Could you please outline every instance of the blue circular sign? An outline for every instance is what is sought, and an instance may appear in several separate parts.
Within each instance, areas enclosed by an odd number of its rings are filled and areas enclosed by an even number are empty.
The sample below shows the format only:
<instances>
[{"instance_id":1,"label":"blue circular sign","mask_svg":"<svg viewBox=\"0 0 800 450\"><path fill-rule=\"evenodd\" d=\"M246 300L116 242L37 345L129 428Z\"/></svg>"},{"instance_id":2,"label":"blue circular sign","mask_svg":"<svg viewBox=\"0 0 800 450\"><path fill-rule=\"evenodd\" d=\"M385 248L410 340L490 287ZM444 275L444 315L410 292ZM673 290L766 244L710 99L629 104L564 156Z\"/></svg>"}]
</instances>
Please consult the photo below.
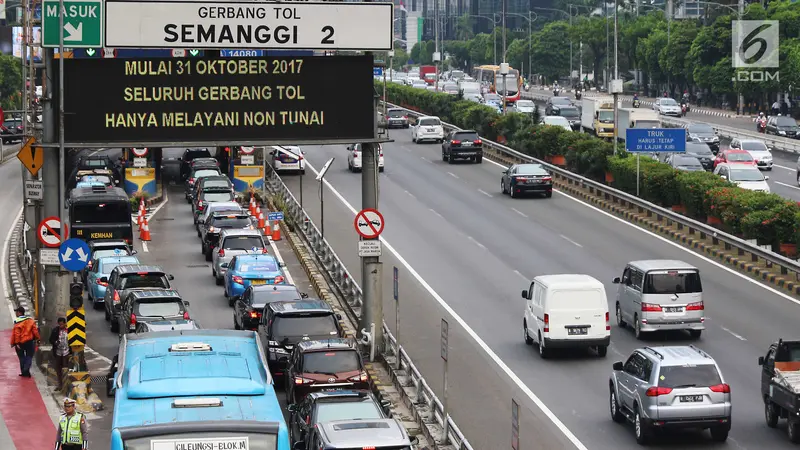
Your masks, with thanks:
<instances>
[{"instance_id":1,"label":"blue circular sign","mask_svg":"<svg viewBox=\"0 0 800 450\"><path fill-rule=\"evenodd\" d=\"M64 269L74 272L78 272L85 268L88 264L91 253L88 244L83 240L75 238L71 238L63 242L59 248L59 262Z\"/></svg>"}]
</instances>

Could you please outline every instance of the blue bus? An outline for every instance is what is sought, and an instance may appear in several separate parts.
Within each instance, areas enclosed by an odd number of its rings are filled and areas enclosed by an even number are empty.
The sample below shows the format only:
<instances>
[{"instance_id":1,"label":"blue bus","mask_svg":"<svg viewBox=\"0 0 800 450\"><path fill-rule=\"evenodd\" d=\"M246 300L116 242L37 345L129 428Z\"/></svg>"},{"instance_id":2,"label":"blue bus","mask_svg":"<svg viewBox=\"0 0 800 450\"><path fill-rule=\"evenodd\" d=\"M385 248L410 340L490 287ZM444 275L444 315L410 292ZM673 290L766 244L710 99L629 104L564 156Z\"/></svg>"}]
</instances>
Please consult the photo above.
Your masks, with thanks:
<instances>
[{"instance_id":1,"label":"blue bus","mask_svg":"<svg viewBox=\"0 0 800 450\"><path fill-rule=\"evenodd\" d=\"M109 390L115 397L110 450L228 449L235 450L290 450L288 431L274 388L274 383L267 368L264 351L255 332L227 330L180 330L123 335L116 371L112 368Z\"/></svg>"}]
</instances>

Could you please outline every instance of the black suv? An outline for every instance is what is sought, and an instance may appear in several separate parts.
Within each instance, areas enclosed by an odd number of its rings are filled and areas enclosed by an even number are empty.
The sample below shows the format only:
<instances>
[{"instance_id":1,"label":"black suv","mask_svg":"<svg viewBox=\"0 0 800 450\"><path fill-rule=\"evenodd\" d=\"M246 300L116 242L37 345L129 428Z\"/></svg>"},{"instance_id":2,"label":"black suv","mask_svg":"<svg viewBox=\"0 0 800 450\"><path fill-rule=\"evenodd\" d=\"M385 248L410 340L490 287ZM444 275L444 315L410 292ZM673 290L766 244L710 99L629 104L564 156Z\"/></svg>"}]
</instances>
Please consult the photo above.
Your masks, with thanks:
<instances>
[{"instance_id":1,"label":"black suv","mask_svg":"<svg viewBox=\"0 0 800 450\"><path fill-rule=\"evenodd\" d=\"M134 290L128 293L120 308L119 323L118 327L120 340L124 334L136 331L140 323L176 320L182 319L186 321L190 319L188 311L189 302L183 300L177 290L171 289L149 289L147 290Z\"/></svg>"},{"instance_id":2,"label":"black suv","mask_svg":"<svg viewBox=\"0 0 800 450\"><path fill-rule=\"evenodd\" d=\"M162 290L171 288L170 281L174 280L174 276L165 272L161 267L150 265L132 264L116 266L108 277L102 277L100 281L108 284L104 298L105 318L110 323L111 332L119 332L119 318L122 299L125 299L130 291L139 290L158 289Z\"/></svg>"},{"instance_id":3,"label":"black suv","mask_svg":"<svg viewBox=\"0 0 800 450\"><path fill-rule=\"evenodd\" d=\"M768 119L766 127L766 133L778 136L782 136L790 138L800 138L800 131L798 128L797 122L794 118L787 116L773 116Z\"/></svg>"},{"instance_id":4,"label":"black suv","mask_svg":"<svg viewBox=\"0 0 800 450\"><path fill-rule=\"evenodd\" d=\"M263 314L264 308L268 303L283 301L297 301L308 297L308 295L298 291L297 287L293 285L250 285L245 290L242 295L235 298L233 305L234 310L233 315L234 327L236 330L247 329L257 330Z\"/></svg>"},{"instance_id":5,"label":"black suv","mask_svg":"<svg viewBox=\"0 0 800 450\"><path fill-rule=\"evenodd\" d=\"M560 97L552 97L548 98L546 103L545 110L545 115L549 116L553 115L560 116L560 109L567 107L574 107L572 100L568 97Z\"/></svg>"},{"instance_id":6,"label":"black suv","mask_svg":"<svg viewBox=\"0 0 800 450\"><path fill-rule=\"evenodd\" d=\"M195 191L195 184L204 177L211 176L221 176L222 174L218 167L208 167L200 166L190 168L189 176L184 183L185 197L190 204L192 202Z\"/></svg>"},{"instance_id":7,"label":"black suv","mask_svg":"<svg viewBox=\"0 0 800 450\"><path fill-rule=\"evenodd\" d=\"M455 159L467 159L479 164L481 163L483 154L482 141L476 132L472 130L461 130L457 131L453 131L446 135L442 147L442 160L452 165Z\"/></svg>"},{"instance_id":8,"label":"black suv","mask_svg":"<svg viewBox=\"0 0 800 450\"><path fill-rule=\"evenodd\" d=\"M214 248L218 246L220 234L223 229L253 229L252 223L249 215L243 212L238 213L228 212L215 212L209 216L203 226L199 227L201 235L201 251L205 256L205 261L212 261L212 252Z\"/></svg>"},{"instance_id":9,"label":"black suv","mask_svg":"<svg viewBox=\"0 0 800 450\"><path fill-rule=\"evenodd\" d=\"M305 441L309 430L319 423L337 420L380 419L387 418L386 410L388 403L380 403L370 391L366 390L325 390L311 393L300 403L287 406L290 413L289 426L290 439L293 445L301 441Z\"/></svg>"},{"instance_id":10,"label":"black suv","mask_svg":"<svg viewBox=\"0 0 800 450\"><path fill-rule=\"evenodd\" d=\"M189 195L192 201L197 197L198 193L207 188L234 189L233 184L225 174L220 173L219 175L212 175L199 178L195 183L193 189Z\"/></svg>"},{"instance_id":11,"label":"black suv","mask_svg":"<svg viewBox=\"0 0 800 450\"><path fill-rule=\"evenodd\" d=\"M343 336L343 330L339 322L341 316L335 313L328 303L319 299L305 299L300 301L280 302L274 302L266 304L258 329L258 334L264 346L268 351L267 359L269 368L277 382L282 379L288 363L289 356L296 345L300 342L306 340L328 339Z\"/></svg>"},{"instance_id":12,"label":"black suv","mask_svg":"<svg viewBox=\"0 0 800 450\"><path fill-rule=\"evenodd\" d=\"M181 180L184 180L188 178L191 167L191 163L194 159L201 158L211 158L212 156L209 150L205 148L190 148L186 149L181 158L181 166L180 170Z\"/></svg>"}]
</instances>

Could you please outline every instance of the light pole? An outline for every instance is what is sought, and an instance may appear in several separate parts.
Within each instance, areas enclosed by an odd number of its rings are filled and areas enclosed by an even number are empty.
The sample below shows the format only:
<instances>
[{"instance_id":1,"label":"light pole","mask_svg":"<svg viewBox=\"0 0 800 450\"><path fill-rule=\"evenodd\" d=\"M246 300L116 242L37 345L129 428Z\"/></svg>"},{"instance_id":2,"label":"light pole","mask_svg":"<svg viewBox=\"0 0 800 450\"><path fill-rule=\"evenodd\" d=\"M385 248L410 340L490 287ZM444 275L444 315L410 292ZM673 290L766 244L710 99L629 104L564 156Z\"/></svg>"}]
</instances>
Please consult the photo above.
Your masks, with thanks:
<instances>
[{"instance_id":1,"label":"light pole","mask_svg":"<svg viewBox=\"0 0 800 450\"><path fill-rule=\"evenodd\" d=\"M506 45L506 8L507 0L502 0L502 49L503 47L502 61L500 69L502 76L503 84L502 111L505 116L507 109L507 105L506 100L507 92L506 79L508 71L508 65L506 61L506 54L507 50Z\"/></svg>"},{"instance_id":2,"label":"light pole","mask_svg":"<svg viewBox=\"0 0 800 450\"><path fill-rule=\"evenodd\" d=\"M515 16L520 17L528 21L528 42L529 46L528 51L528 76L530 77L532 70L532 23L538 19L538 16L535 12L529 11L528 12L527 16L522 14L514 13L506 13L506 15L511 16ZM503 56L503 61L505 61L505 50ZM535 16L532 19L531 15Z\"/></svg>"}]
</instances>

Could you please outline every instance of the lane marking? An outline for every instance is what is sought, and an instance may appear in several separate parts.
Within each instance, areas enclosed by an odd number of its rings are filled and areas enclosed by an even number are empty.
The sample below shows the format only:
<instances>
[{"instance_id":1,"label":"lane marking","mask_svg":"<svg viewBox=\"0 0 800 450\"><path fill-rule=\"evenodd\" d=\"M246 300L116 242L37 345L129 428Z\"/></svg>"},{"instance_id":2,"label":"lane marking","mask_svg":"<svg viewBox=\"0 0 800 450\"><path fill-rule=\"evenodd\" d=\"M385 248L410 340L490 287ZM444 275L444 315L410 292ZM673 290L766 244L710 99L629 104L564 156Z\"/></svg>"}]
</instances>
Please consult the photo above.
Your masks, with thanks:
<instances>
[{"instance_id":1,"label":"lane marking","mask_svg":"<svg viewBox=\"0 0 800 450\"><path fill-rule=\"evenodd\" d=\"M433 213L441 218L443 218L443 216L439 213L433 209L431 209L429 208L430 211L433 212Z\"/></svg>"},{"instance_id":2,"label":"lane marking","mask_svg":"<svg viewBox=\"0 0 800 450\"><path fill-rule=\"evenodd\" d=\"M488 345L466 322L399 253L384 237L378 237L383 244L418 282L436 301L466 332L526 396L532 401L578 450L589 450L547 406ZM358 212L331 184L328 180L323 178L322 182L355 217ZM308 167L318 176L319 172L309 162Z\"/></svg>"},{"instance_id":3,"label":"lane marking","mask_svg":"<svg viewBox=\"0 0 800 450\"><path fill-rule=\"evenodd\" d=\"M447 172L449 175L457 179L459 179L459 176L451 172Z\"/></svg>"},{"instance_id":4,"label":"lane marking","mask_svg":"<svg viewBox=\"0 0 800 450\"><path fill-rule=\"evenodd\" d=\"M149 251L149 249L146 241L142 241L141 243L143 251L143 252L148 253Z\"/></svg>"},{"instance_id":5,"label":"lane marking","mask_svg":"<svg viewBox=\"0 0 800 450\"><path fill-rule=\"evenodd\" d=\"M511 208L511 210L512 210L518 214L523 217L527 217L529 216L519 210L515 208Z\"/></svg>"},{"instance_id":6,"label":"lane marking","mask_svg":"<svg viewBox=\"0 0 800 450\"><path fill-rule=\"evenodd\" d=\"M148 225L149 227L149 221L168 203L169 199L168 194L168 190L162 189L163 195L163 200L148 216L147 214ZM149 249L146 241L141 241L143 252L148 253Z\"/></svg>"},{"instance_id":7,"label":"lane marking","mask_svg":"<svg viewBox=\"0 0 800 450\"><path fill-rule=\"evenodd\" d=\"M408 191L409 190L404 190L405 193L414 199L416 199L416 196Z\"/></svg>"},{"instance_id":8,"label":"lane marking","mask_svg":"<svg viewBox=\"0 0 800 450\"><path fill-rule=\"evenodd\" d=\"M427 162L433 164L433 161L425 157L420 158Z\"/></svg>"},{"instance_id":9,"label":"lane marking","mask_svg":"<svg viewBox=\"0 0 800 450\"><path fill-rule=\"evenodd\" d=\"M723 326L720 326L720 328L733 336L738 339L742 341L747 341L747 339L740 335Z\"/></svg>"},{"instance_id":10,"label":"lane marking","mask_svg":"<svg viewBox=\"0 0 800 450\"><path fill-rule=\"evenodd\" d=\"M778 165L773 163L773 167L775 167L787 170L793 171L797 170L795 168L785 167L787 166Z\"/></svg>"},{"instance_id":11,"label":"lane marking","mask_svg":"<svg viewBox=\"0 0 800 450\"><path fill-rule=\"evenodd\" d=\"M575 241L566 236L562 234L560 234L560 237L573 244L578 247L580 247L582 248L583 246Z\"/></svg>"},{"instance_id":12,"label":"lane marking","mask_svg":"<svg viewBox=\"0 0 800 450\"><path fill-rule=\"evenodd\" d=\"M683 251L707 263L717 267L745 281L768 291L799 306L800 306L800 300L794 298L776 289L761 283L718 262L695 252L681 245L662 236L648 230L641 228L636 225L605 211L571 196L556 189L552 190L568 199L595 211L605 216L637 230L645 234L655 238L667 244ZM492 160L486 159L490 163L494 164L505 169L509 168Z\"/></svg>"},{"instance_id":13,"label":"lane marking","mask_svg":"<svg viewBox=\"0 0 800 450\"><path fill-rule=\"evenodd\" d=\"M487 196L488 197L493 197L493 195L481 189L478 189L478 193L479 192Z\"/></svg>"},{"instance_id":14,"label":"lane marking","mask_svg":"<svg viewBox=\"0 0 800 450\"><path fill-rule=\"evenodd\" d=\"M787 187L794 189L800 190L800 187L777 181L774 181L774 183Z\"/></svg>"},{"instance_id":15,"label":"lane marking","mask_svg":"<svg viewBox=\"0 0 800 450\"><path fill-rule=\"evenodd\" d=\"M271 248L276 259L279 263L284 268L283 272L285 273L288 283L296 286L292 277L278 248L276 243L272 239L271 237L267 237Z\"/></svg>"},{"instance_id":16,"label":"lane marking","mask_svg":"<svg viewBox=\"0 0 800 450\"><path fill-rule=\"evenodd\" d=\"M478 246L484 250L488 249L485 246L472 237L471 236L467 236L468 239Z\"/></svg>"},{"instance_id":17,"label":"lane marking","mask_svg":"<svg viewBox=\"0 0 800 450\"><path fill-rule=\"evenodd\" d=\"M526 277L522 274L522 273L515 269L513 272L522 278L527 281L531 281Z\"/></svg>"}]
</instances>

